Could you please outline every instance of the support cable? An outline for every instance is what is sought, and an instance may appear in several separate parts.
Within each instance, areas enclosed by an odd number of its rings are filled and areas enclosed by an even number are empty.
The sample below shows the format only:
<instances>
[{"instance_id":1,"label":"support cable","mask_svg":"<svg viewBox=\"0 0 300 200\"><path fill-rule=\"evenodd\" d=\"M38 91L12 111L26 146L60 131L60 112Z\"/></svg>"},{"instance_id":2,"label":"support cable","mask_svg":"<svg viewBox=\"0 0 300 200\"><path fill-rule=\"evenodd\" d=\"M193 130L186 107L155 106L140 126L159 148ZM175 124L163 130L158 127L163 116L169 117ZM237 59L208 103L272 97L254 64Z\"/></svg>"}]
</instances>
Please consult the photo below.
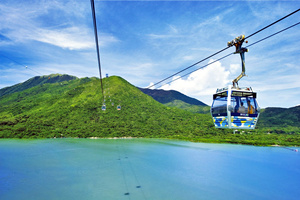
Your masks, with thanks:
<instances>
[{"instance_id":1,"label":"support cable","mask_svg":"<svg viewBox=\"0 0 300 200\"><path fill-rule=\"evenodd\" d=\"M230 47L227 47L223 49L203 59L193 64L188 67L187 67L184 69L174 74L173 74L170 76L152 85L146 88L148 89L156 85L157 85L162 82L182 72L202 62L222 52L228 49Z\"/></svg>"},{"instance_id":2,"label":"support cable","mask_svg":"<svg viewBox=\"0 0 300 200\"><path fill-rule=\"evenodd\" d=\"M165 84L169 84L177 80L190 74L194 72L204 68L212 64L225 58L233 54L234 54L234 52L229 54L228 54L212 62L207 64L192 71L188 73L183 75L184 76L180 76L173 80Z\"/></svg>"},{"instance_id":3,"label":"support cable","mask_svg":"<svg viewBox=\"0 0 300 200\"><path fill-rule=\"evenodd\" d=\"M40 73L35 70L34 70L27 66L21 63L6 56L2 54L0 54L0 56L4 57L16 63L17 64L18 64L25 67L25 68L30 70L36 73L41 75L42 76L44 75Z\"/></svg>"},{"instance_id":4,"label":"support cable","mask_svg":"<svg viewBox=\"0 0 300 200\"><path fill-rule=\"evenodd\" d=\"M188 73L183 75L183 76L178 77L175 79L165 84L169 84L175 81L192 73L199 70L204 68L210 65L227 57L235 53L235 52L228 54L212 62L207 64L192 71ZM259 43L278 34L287 30L300 24L300 22L299 22L297 23L296 23L288 27L277 32L266 37L251 44L245 47L247 48L254 45Z\"/></svg>"},{"instance_id":5,"label":"support cable","mask_svg":"<svg viewBox=\"0 0 300 200\"><path fill-rule=\"evenodd\" d=\"M293 12L287 15L276 21L261 29L251 34L245 38L245 40L262 31L277 23L290 16L298 12L299 10L300 12L300 9L298 9Z\"/></svg>"},{"instance_id":6,"label":"support cable","mask_svg":"<svg viewBox=\"0 0 300 200\"><path fill-rule=\"evenodd\" d=\"M251 44L247 46L246 47L246 48L254 45L265 40L274 36L278 34L291 28L295 26L300 24L300 22L297 23L288 27L277 32L266 37Z\"/></svg>"},{"instance_id":7,"label":"support cable","mask_svg":"<svg viewBox=\"0 0 300 200\"><path fill-rule=\"evenodd\" d=\"M91 4L91 6L93 21L94 31L95 39L97 54L98 65L99 69L100 79L102 92L103 100L104 102L104 95L103 86L102 77L101 68L100 55L98 41L97 27L96 20L95 9L94 0L90 0Z\"/></svg>"},{"instance_id":8,"label":"support cable","mask_svg":"<svg viewBox=\"0 0 300 200\"><path fill-rule=\"evenodd\" d=\"M174 74L154 84L153 84L146 88L149 89L154 86L159 84L164 81L171 78L176 75L194 66L212 57L228 49L230 47L227 47L223 49L197 62ZM270 27L275 24L292 15L300 11L300 9L298 9L293 12L287 15L272 23L257 31L251 34L245 38L245 39L249 38L258 33ZM189 73L184 75L185 76L191 73L200 69L204 68L204 66L203 66ZM172 81L168 83L170 83L178 79L179 78L172 80ZM220 59L223 59L225 57L229 56L229 54L227 55ZM296 24L292 26L296 26L298 24ZM274 35L272 35L268 37L272 37ZM205 66L205 67L209 65L209 64ZM284 31L283 29L281 32ZM259 40L257 43L260 42ZM289 29L289 28L290 27L286 28ZM266 37L265 39L267 39ZM252 45L254 45L253 43ZM219 58L218 60L220 60ZM212 64L211 62L210 64Z\"/></svg>"}]
</instances>

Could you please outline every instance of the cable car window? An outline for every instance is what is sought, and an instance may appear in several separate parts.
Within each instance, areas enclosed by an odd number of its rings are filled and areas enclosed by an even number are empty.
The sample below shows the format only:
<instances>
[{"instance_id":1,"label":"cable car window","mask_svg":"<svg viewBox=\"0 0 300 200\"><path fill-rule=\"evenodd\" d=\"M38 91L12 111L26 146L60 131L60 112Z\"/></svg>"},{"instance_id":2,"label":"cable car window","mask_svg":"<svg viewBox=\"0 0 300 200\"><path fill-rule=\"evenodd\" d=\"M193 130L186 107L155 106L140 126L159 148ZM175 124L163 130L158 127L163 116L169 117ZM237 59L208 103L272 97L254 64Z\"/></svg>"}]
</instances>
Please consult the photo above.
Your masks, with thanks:
<instances>
[{"instance_id":1,"label":"cable car window","mask_svg":"<svg viewBox=\"0 0 300 200\"><path fill-rule=\"evenodd\" d=\"M251 98L247 98L246 100L247 102L246 106L247 104L246 108L247 106L247 113L250 114L257 114L257 106L255 98L249 97Z\"/></svg>"},{"instance_id":2,"label":"cable car window","mask_svg":"<svg viewBox=\"0 0 300 200\"><path fill-rule=\"evenodd\" d=\"M218 99L218 97L214 100L211 110L212 114L215 115L225 113L227 113L227 97L219 97Z\"/></svg>"},{"instance_id":3,"label":"cable car window","mask_svg":"<svg viewBox=\"0 0 300 200\"><path fill-rule=\"evenodd\" d=\"M257 114L257 106L256 99L252 97L240 97L236 96L231 98L231 104L234 109L233 108L233 113L246 114Z\"/></svg>"},{"instance_id":4,"label":"cable car window","mask_svg":"<svg viewBox=\"0 0 300 200\"><path fill-rule=\"evenodd\" d=\"M231 105L233 109L232 113L233 111L233 113L237 113L240 106L238 105L240 105L239 100L241 98L237 97L231 97Z\"/></svg>"}]
</instances>

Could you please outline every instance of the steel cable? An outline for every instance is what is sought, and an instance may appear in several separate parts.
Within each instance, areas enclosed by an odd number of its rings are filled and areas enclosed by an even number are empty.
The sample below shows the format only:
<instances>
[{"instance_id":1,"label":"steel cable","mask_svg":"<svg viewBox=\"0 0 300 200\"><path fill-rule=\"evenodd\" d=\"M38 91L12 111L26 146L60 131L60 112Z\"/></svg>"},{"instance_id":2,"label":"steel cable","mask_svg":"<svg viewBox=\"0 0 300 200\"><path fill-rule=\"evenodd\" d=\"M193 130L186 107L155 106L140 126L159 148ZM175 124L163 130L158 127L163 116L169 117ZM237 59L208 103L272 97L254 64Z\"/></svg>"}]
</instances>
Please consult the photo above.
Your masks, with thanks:
<instances>
[{"instance_id":1,"label":"steel cable","mask_svg":"<svg viewBox=\"0 0 300 200\"><path fill-rule=\"evenodd\" d=\"M154 86L159 84L186 70L216 55L224 51L230 47L227 47L223 49L201 60L187 67L180 71L169 76L158 82L147 87L147 89L149 89ZM270 27L275 24L292 15L300 11L300 9L298 9L293 12L287 15L272 23L257 31L251 34L245 38L245 39L249 38L258 33ZM299 24L300 23L298 23L271 35L250 45L246 46L248 47L260 42L277 34L286 30ZM210 63L197 69L182 76L180 76L183 77L207 66L213 63ZM217 60L216 61L223 59L234 53L231 53ZM175 79L165 84L168 84L175 81L179 79L180 77L179 77Z\"/></svg>"},{"instance_id":2,"label":"steel cable","mask_svg":"<svg viewBox=\"0 0 300 200\"><path fill-rule=\"evenodd\" d=\"M229 54L228 54L214 61L192 71L171 81L165 84L169 84L175 81L192 73L199 70L204 68L210 65L227 57L233 54L234 54L234 52ZM246 48L252 46L261 42L278 34L287 30L300 24L300 22L297 23L292 25L275 33L268 36L251 44L247 46L246 47Z\"/></svg>"},{"instance_id":3,"label":"steel cable","mask_svg":"<svg viewBox=\"0 0 300 200\"><path fill-rule=\"evenodd\" d=\"M91 6L93 21L94 31L95 39L97 54L98 65L99 69L100 79L102 92L103 100L104 102L104 95L102 79L101 67L100 56L98 41L97 26L96 20L95 9L94 0L90 0L91 4Z\"/></svg>"}]
</instances>

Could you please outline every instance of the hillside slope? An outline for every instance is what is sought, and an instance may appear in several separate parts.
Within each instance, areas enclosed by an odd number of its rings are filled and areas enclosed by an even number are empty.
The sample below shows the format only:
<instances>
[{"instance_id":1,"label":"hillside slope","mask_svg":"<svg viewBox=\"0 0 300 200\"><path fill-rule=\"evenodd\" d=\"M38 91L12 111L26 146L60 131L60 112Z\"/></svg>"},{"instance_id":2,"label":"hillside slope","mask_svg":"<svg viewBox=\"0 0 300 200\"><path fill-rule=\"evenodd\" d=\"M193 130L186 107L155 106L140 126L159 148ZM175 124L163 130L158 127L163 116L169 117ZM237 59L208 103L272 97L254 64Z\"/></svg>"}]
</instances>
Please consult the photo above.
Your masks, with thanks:
<instances>
[{"instance_id":1,"label":"hillside slope","mask_svg":"<svg viewBox=\"0 0 300 200\"><path fill-rule=\"evenodd\" d=\"M207 106L206 104L194 98L189 97L177 91L171 90L165 91L167 90L157 89L153 89L139 88L142 92L152 97L157 101L163 104L170 103L174 101L175 100L179 100L188 104L202 106Z\"/></svg>"},{"instance_id":2,"label":"hillside slope","mask_svg":"<svg viewBox=\"0 0 300 200\"><path fill-rule=\"evenodd\" d=\"M190 112L196 113L209 114L210 116L210 106L206 106L196 105L189 104L180 100L174 100L174 101L167 103L163 104L169 107L174 107L182 109Z\"/></svg>"},{"instance_id":3,"label":"hillside slope","mask_svg":"<svg viewBox=\"0 0 300 200\"><path fill-rule=\"evenodd\" d=\"M243 134L232 134L232 130L215 129L210 114L198 114L186 111L178 108L168 107L156 101L120 77L113 76L108 78L103 78L104 90L104 95L102 95L99 78L88 78L76 79L54 83L47 83L38 85L22 91L16 92L0 97L0 138L37 138L78 137L82 138L91 137L151 137L179 139L206 142L215 142L238 143L260 145L271 145L275 144L286 145L300 145L299 128L295 127L283 129L277 127L273 129L267 128L246 131L240 132ZM104 100L105 99L106 107L105 111L101 110ZM117 105L121 105L121 110L117 110Z\"/></svg>"},{"instance_id":4,"label":"hillside slope","mask_svg":"<svg viewBox=\"0 0 300 200\"><path fill-rule=\"evenodd\" d=\"M100 83L99 79L94 78L76 79L59 83L38 85L29 89L0 98L1 107L0 108L0 137L59 137L62 135L68 137L121 137L125 136L142 137L165 137L177 135L180 136L199 135L211 132L215 132L211 118L209 116L190 113L179 109L167 107L154 100L149 96L144 94L138 89L120 77L112 77L103 79L105 91L104 92L106 103L106 111L101 110L102 101L103 97L101 91ZM121 110L115 109L118 104L122 106Z\"/></svg>"},{"instance_id":5,"label":"hillside slope","mask_svg":"<svg viewBox=\"0 0 300 200\"><path fill-rule=\"evenodd\" d=\"M204 103L194 98L189 97L177 91L171 90L165 91L167 90L157 89L151 89L139 88L142 92L150 96L157 101L169 107L174 107L182 109L190 112L197 113L208 114L210 111L210 107L208 106Z\"/></svg>"},{"instance_id":6,"label":"hillside slope","mask_svg":"<svg viewBox=\"0 0 300 200\"><path fill-rule=\"evenodd\" d=\"M77 77L64 74L65 75L55 74L51 74L53 75L37 76L32 78L28 80L23 83L21 83L8 87L7 87L0 89L0 97L6 95L11 94L16 92L20 92L33 87L44 84L49 83L55 83L72 80L77 79Z\"/></svg>"},{"instance_id":7,"label":"hillside slope","mask_svg":"<svg viewBox=\"0 0 300 200\"><path fill-rule=\"evenodd\" d=\"M263 111L260 116L260 118L258 122L258 126L261 127L284 127L291 126L300 127L300 106L295 106L297 107L285 108L281 108L269 107L263 110Z\"/></svg>"}]
</instances>

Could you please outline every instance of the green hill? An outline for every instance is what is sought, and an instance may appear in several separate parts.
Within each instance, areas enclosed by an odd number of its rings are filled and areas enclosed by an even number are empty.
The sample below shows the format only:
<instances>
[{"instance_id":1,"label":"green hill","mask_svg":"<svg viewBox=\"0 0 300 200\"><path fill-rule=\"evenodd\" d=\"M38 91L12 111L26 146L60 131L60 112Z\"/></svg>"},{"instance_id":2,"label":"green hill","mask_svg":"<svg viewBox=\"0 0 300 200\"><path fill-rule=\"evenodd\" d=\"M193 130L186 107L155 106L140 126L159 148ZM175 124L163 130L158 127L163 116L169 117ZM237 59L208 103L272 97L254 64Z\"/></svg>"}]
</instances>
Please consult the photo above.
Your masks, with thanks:
<instances>
[{"instance_id":1,"label":"green hill","mask_svg":"<svg viewBox=\"0 0 300 200\"><path fill-rule=\"evenodd\" d=\"M28 80L23 83L20 83L13 86L4 88L0 90L0 97L6 95L11 94L17 92L23 91L30 88L47 83L55 83L77 79L77 77L72 76L64 74L65 75L55 74L51 74L53 75L37 76L32 78Z\"/></svg>"},{"instance_id":2,"label":"green hill","mask_svg":"<svg viewBox=\"0 0 300 200\"><path fill-rule=\"evenodd\" d=\"M178 108L168 107L156 101L151 97L145 94L122 78L115 76L103 79L104 89L104 96L102 95L99 78L72 78L71 80L59 81L60 79L55 77L62 75L51 75L54 81L57 78L57 82L38 84L32 87L5 95L0 97L0 138L36 138L79 137L83 138L90 137L146 137L167 138L206 142L223 142L262 145L270 145L274 144L289 145L300 145L299 133L299 129L295 129L293 134L269 134L269 129L246 131L241 134L232 134L232 130L215 129L210 115L189 112ZM105 98L106 107L106 111L100 110L103 103L103 98ZM121 105L121 110L117 110L117 105ZM19 88L26 88L20 83ZM290 129L283 132L289 133Z\"/></svg>"},{"instance_id":3,"label":"green hill","mask_svg":"<svg viewBox=\"0 0 300 200\"><path fill-rule=\"evenodd\" d=\"M291 126L300 127L300 106L295 106L297 107L285 108L281 108L269 107L263 110L263 111L260 116L259 124L259 127L286 127Z\"/></svg>"},{"instance_id":4,"label":"green hill","mask_svg":"<svg viewBox=\"0 0 300 200\"><path fill-rule=\"evenodd\" d=\"M174 100L174 101L167 103L163 104L169 107L174 107L178 108L191 112L195 113L210 114L210 106L195 105L184 102L180 100Z\"/></svg>"},{"instance_id":5,"label":"green hill","mask_svg":"<svg viewBox=\"0 0 300 200\"><path fill-rule=\"evenodd\" d=\"M16 92L1 98L0 119L1 130L0 137L59 137L62 135L66 137L123 137L127 136L136 137L165 137L177 135L189 135L196 131L203 132L200 128L206 127L208 132L214 132L213 123L209 116L196 115L182 110L167 107L154 100L149 96L144 94L138 89L120 77L112 77L103 79L104 87L104 94L106 97L106 111L101 111L102 101L103 97L100 90L101 88L99 79L93 78L77 79L56 83L39 85L20 92ZM115 108L119 103L122 107L120 111Z\"/></svg>"},{"instance_id":6,"label":"green hill","mask_svg":"<svg viewBox=\"0 0 300 200\"><path fill-rule=\"evenodd\" d=\"M194 98L189 97L177 91L171 90L165 91L167 90L157 89L151 89L139 88L142 92L152 97L157 101L169 107L174 107L182 109L190 112L197 113L201 113L205 114L210 112L210 107L208 106L204 103Z\"/></svg>"},{"instance_id":7,"label":"green hill","mask_svg":"<svg viewBox=\"0 0 300 200\"><path fill-rule=\"evenodd\" d=\"M203 106L207 106L206 104L194 98L189 97L177 91L171 90L165 91L167 90L157 89L153 89L139 88L142 92L148 95L153 97L154 99L163 104L170 103L176 100L179 100L188 104L193 105Z\"/></svg>"}]
</instances>

